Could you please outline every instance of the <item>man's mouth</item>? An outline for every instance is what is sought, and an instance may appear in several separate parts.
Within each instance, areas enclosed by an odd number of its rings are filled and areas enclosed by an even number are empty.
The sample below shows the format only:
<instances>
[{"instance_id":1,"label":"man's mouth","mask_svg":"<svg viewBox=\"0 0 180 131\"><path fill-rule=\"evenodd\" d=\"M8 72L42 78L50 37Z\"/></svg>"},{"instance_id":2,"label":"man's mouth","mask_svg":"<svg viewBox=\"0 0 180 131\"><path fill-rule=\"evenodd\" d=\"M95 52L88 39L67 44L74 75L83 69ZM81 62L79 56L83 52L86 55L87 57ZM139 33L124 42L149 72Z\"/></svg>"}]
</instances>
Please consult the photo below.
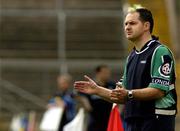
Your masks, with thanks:
<instances>
[{"instance_id":1,"label":"man's mouth","mask_svg":"<svg viewBox=\"0 0 180 131\"><path fill-rule=\"evenodd\" d=\"M126 32L127 35L131 35L133 33L131 32Z\"/></svg>"}]
</instances>

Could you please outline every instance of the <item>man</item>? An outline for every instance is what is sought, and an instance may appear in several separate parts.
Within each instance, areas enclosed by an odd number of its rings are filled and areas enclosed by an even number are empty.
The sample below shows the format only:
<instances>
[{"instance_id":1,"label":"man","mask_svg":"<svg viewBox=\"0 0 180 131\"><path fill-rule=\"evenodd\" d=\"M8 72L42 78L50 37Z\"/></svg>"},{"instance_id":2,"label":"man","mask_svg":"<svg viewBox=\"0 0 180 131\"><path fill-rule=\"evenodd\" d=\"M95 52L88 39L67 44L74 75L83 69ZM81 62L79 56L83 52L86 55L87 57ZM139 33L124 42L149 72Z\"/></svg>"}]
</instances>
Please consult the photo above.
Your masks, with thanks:
<instances>
[{"instance_id":1,"label":"man","mask_svg":"<svg viewBox=\"0 0 180 131\"><path fill-rule=\"evenodd\" d=\"M70 88L71 88L72 84L72 80L71 76L67 74L64 74L57 77L57 90L53 98L51 99L50 100L48 104L48 108L50 108L54 106L59 106L65 108L60 125L59 130L60 131L62 131L64 125L71 121L75 116L76 112L76 111L75 107L76 103L75 99L71 96L73 96L73 94Z\"/></svg>"},{"instance_id":2,"label":"man","mask_svg":"<svg viewBox=\"0 0 180 131\"><path fill-rule=\"evenodd\" d=\"M112 108L112 104L104 100L98 96L94 95L89 95L87 96L91 105L92 109L91 113L90 111L90 116L88 128L88 131L106 131L110 113ZM95 79L94 79L99 86L102 86L108 89L114 89L115 87L115 83L111 81L110 80L111 72L108 66L106 65L100 65L96 67L95 72Z\"/></svg>"},{"instance_id":3,"label":"man","mask_svg":"<svg viewBox=\"0 0 180 131\"><path fill-rule=\"evenodd\" d=\"M109 101L119 103L125 103L125 120L127 124L126 131L175 131L175 125L176 105L177 101L175 87L175 64L173 56L169 49L152 36L153 26L153 18L151 13L148 9L142 8L135 8L129 11L125 18L124 27L126 37L134 44L134 48L128 57L127 60L124 72L123 80L123 84L118 88L111 90L98 86L93 80L86 76L87 81L78 81L74 83L74 87L81 92L98 95Z\"/></svg>"}]
</instances>

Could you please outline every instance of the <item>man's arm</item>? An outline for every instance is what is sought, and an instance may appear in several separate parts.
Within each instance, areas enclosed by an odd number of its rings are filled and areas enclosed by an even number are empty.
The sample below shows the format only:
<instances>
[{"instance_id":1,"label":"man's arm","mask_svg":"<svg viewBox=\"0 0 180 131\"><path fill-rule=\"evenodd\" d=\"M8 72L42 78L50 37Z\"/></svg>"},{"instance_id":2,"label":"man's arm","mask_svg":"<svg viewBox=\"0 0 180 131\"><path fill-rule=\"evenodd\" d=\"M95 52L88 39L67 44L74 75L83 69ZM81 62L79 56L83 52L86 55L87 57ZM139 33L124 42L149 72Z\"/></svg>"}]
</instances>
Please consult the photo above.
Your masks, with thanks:
<instances>
[{"instance_id":1,"label":"man's arm","mask_svg":"<svg viewBox=\"0 0 180 131\"><path fill-rule=\"evenodd\" d=\"M97 85L92 79L87 76L85 76L85 79L88 81L78 81L74 83L74 88L83 93L90 94L90 95L92 94L97 95L101 97L105 100L110 102L119 103L125 103L128 97L128 90L122 87L121 88L117 88L113 90L108 89ZM132 90L134 99L137 100L151 100L160 98L164 96L164 92L159 89L148 87L146 88L140 89L136 89Z\"/></svg>"},{"instance_id":2,"label":"man's arm","mask_svg":"<svg viewBox=\"0 0 180 131\"><path fill-rule=\"evenodd\" d=\"M103 99L109 102L113 103L116 101L111 100L110 95L112 91L112 90L99 86L98 85L97 91L95 95L97 95L101 97Z\"/></svg>"},{"instance_id":3,"label":"man's arm","mask_svg":"<svg viewBox=\"0 0 180 131\"><path fill-rule=\"evenodd\" d=\"M164 96L165 92L159 89L155 88L147 87L148 88L138 89L132 90L134 99L137 100L149 100L158 99Z\"/></svg>"}]
</instances>

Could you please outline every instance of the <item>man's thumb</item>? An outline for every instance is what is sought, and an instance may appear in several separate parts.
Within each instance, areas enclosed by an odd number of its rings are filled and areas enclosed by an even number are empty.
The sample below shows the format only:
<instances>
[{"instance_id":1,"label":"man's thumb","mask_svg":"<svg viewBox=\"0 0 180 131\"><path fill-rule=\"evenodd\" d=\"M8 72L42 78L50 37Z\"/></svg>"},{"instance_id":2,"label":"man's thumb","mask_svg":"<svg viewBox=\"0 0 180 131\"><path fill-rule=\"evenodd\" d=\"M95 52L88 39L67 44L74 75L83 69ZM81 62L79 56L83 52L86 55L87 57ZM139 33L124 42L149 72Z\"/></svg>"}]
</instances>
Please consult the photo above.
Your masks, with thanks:
<instances>
[{"instance_id":1,"label":"man's thumb","mask_svg":"<svg viewBox=\"0 0 180 131\"><path fill-rule=\"evenodd\" d=\"M89 81L93 81L91 78L86 75L84 75L84 78Z\"/></svg>"}]
</instances>

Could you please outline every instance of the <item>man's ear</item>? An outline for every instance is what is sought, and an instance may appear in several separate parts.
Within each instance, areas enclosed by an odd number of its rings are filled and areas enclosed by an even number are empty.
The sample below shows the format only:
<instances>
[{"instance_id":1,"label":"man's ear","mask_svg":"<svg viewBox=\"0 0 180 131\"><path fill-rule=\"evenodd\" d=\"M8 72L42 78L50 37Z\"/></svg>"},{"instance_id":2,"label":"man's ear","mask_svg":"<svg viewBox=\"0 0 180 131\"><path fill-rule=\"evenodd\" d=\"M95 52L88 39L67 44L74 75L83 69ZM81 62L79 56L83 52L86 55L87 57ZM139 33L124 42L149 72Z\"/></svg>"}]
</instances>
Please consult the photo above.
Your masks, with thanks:
<instances>
[{"instance_id":1,"label":"man's ear","mask_svg":"<svg viewBox=\"0 0 180 131\"><path fill-rule=\"evenodd\" d=\"M146 30L150 30L150 23L148 22L144 22L144 29Z\"/></svg>"}]
</instances>

